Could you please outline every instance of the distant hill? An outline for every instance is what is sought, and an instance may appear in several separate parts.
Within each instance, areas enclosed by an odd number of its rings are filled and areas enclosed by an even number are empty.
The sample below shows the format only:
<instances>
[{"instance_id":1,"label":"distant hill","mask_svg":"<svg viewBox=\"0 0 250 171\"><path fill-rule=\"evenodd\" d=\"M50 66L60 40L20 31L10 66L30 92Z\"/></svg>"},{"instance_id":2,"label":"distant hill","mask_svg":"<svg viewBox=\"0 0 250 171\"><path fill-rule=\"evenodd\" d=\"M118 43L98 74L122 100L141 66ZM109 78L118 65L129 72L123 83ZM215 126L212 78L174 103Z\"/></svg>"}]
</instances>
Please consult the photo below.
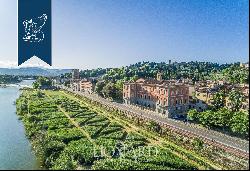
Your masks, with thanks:
<instances>
[{"instance_id":1,"label":"distant hill","mask_svg":"<svg viewBox=\"0 0 250 171\"><path fill-rule=\"evenodd\" d=\"M12 75L29 76L56 76L70 72L71 72L71 69L51 69L36 67L25 67L23 68L0 68L0 75Z\"/></svg>"}]
</instances>

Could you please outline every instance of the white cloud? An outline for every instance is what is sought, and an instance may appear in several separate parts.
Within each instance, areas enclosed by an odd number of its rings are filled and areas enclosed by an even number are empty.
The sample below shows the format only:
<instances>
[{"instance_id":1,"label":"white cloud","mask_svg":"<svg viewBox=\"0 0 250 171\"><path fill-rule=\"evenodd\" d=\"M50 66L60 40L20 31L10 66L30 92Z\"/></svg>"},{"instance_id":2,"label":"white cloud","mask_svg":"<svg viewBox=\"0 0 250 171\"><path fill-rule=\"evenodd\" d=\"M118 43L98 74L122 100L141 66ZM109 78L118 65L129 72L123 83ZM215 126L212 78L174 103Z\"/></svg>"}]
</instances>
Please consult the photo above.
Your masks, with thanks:
<instances>
[{"instance_id":1,"label":"white cloud","mask_svg":"<svg viewBox=\"0 0 250 171\"><path fill-rule=\"evenodd\" d=\"M17 66L17 62L13 61L0 61L0 68L20 68L29 67L33 67L46 68L50 69L54 68L52 67L37 57L35 57L35 56L31 58L19 66Z\"/></svg>"},{"instance_id":2,"label":"white cloud","mask_svg":"<svg viewBox=\"0 0 250 171\"><path fill-rule=\"evenodd\" d=\"M17 62L11 61L0 61L0 68L13 68L17 67Z\"/></svg>"}]
</instances>

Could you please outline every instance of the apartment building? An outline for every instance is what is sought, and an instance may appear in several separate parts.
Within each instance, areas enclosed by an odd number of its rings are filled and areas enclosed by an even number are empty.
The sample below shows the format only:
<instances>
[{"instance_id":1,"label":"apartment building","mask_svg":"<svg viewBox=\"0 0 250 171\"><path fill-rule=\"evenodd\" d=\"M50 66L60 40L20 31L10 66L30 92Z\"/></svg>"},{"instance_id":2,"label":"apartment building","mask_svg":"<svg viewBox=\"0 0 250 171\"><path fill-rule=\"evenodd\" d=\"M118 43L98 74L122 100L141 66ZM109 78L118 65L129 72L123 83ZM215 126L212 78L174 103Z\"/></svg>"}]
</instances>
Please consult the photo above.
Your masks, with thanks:
<instances>
[{"instance_id":1,"label":"apartment building","mask_svg":"<svg viewBox=\"0 0 250 171\"><path fill-rule=\"evenodd\" d=\"M81 93L82 92L92 93L94 90L94 86L92 82L86 79L82 79L79 83Z\"/></svg>"},{"instance_id":2,"label":"apartment building","mask_svg":"<svg viewBox=\"0 0 250 171\"><path fill-rule=\"evenodd\" d=\"M166 115L168 117L182 116L186 115L188 109L189 99L189 90L188 85L178 81L172 80L167 81L162 79L162 73L157 73L157 79L139 79L135 82L125 82L123 89L123 95L124 103L128 104L132 104L142 106Z\"/></svg>"},{"instance_id":3,"label":"apartment building","mask_svg":"<svg viewBox=\"0 0 250 171\"><path fill-rule=\"evenodd\" d=\"M80 79L82 80L77 80L73 82L72 82L71 86L74 92L75 91L79 91L83 92L92 93L94 89L94 85L90 80L84 79Z\"/></svg>"}]
</instances>

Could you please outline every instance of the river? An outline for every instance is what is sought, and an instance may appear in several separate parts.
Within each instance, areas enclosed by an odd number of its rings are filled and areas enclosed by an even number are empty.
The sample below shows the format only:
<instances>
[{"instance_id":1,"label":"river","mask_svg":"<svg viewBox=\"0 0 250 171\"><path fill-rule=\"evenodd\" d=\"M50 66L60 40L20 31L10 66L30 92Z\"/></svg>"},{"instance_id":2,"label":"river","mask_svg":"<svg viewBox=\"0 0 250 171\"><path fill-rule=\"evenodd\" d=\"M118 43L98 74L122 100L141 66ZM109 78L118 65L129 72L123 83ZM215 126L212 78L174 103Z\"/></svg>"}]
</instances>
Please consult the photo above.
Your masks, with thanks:
<instances>
[{"instance_id":1,"label":"river","mask_svg":"<svg viewBox=\"0 0 250 171\"><path fill-rule=\"evenodd\" d=\"M39 163L31 149L31 145L25 135L24 127L22 123L18 118L16 114L16 106L13 104L20 94L19 90L20 86L11 85L6 88L0 88L0 170L6 169L11 170L22 170L26 169L28 170L39 169L40 167ZM31 85L33 81L31 80L26 80L20 83L21 86L27 85Z\"/></svg>"}]
</instances>

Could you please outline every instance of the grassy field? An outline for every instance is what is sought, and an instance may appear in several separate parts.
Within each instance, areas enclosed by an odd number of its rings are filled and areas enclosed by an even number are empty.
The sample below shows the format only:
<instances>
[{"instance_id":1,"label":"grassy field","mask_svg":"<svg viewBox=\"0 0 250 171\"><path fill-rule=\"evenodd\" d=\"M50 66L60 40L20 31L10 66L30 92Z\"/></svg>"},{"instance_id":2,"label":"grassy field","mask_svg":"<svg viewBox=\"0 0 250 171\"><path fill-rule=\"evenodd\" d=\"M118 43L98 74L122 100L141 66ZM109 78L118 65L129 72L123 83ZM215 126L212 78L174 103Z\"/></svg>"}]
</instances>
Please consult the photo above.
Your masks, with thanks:
<instances>
[{"instance_id":1,"label":"grassy field","mask_svg":"<svg viewBox=\"0 0 250 171\"><path fill-rule=\"evenodd\" d=\"M146 130L127 119L114 112L110 112L99 106L94 104L87 100L62 91L47 91L25 90L17 101L17 113L24 123L27 135L32 142L33 148L46 168L51 169L99 169L104 170L108 169L121 170L130 170L134 169L141 170L164 170L183 169L187 170L206 169L215 169L244 168L240 161L236 161L232 166L224 164L218 161L210 160L194 151L182 147L168 140L151 131Z\"/></svg>"}]
</instances>

